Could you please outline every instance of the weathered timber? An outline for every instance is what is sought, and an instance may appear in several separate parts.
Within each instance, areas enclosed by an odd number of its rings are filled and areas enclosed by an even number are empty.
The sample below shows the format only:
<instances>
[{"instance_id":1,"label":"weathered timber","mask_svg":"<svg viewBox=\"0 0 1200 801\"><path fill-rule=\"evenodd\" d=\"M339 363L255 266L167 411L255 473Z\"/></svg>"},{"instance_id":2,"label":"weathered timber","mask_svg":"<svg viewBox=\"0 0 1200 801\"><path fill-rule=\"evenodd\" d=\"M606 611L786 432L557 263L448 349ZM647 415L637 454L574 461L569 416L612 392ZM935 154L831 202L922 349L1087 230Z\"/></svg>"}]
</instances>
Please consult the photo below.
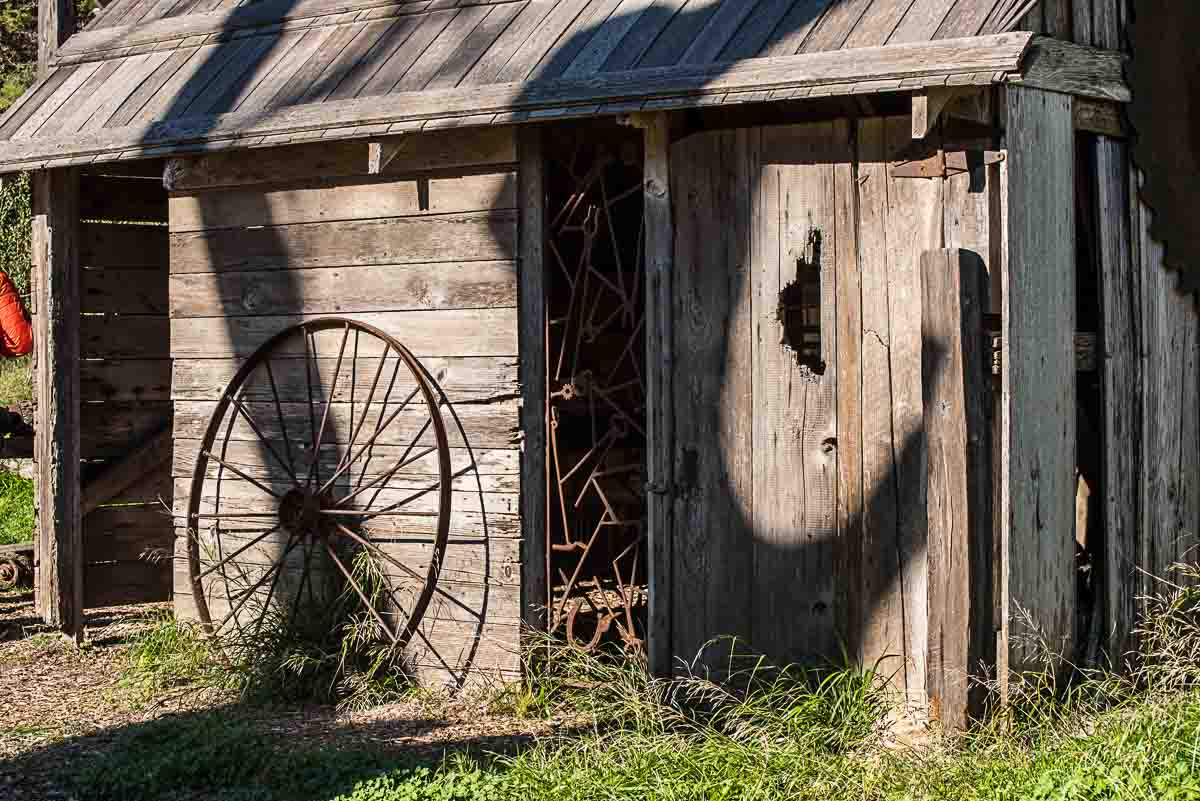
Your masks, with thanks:
<instances>
[{"instance_id":1,"label":"weathered timber","mask_svg":"<svg viewBox=\"0 0 1200 801\"><path fill-rule=\"evenodd\" d=\"M165 263L160 270L138 269L84 269L81 275L81 313L89 314L167 315L168 276Z\"/></svg>"},{"instance_id":2,"label":"weathered timber","mask_svg":"<svg viewBox=\"0 0 1200 801\"><path fill-rule=\"evenodd\" d=\"M160 226L148 226L105 223L83 223L80 227L80 265L86 268L165 269L169 260L169 249L166 229Z\"/></svg>"},{"instance_id":3,"label":"weathered timber","mask_svg":"<svg viewBox=\"0 0 1200 801\"><path fill-rule=\"evenodd\" d=\"M751 287L751 192L757 181L762 136L761 130L711 131L688 136L671 147L672 195L687 199L674 212L674 351L673 412L675 423L674 459L678 466L673 496L673 536L669 577L671 654L690 661L710 637L718 634L751 637L753 612L754 560L752 519L752 423L750 413L753 343ZM718 668L719 654L705 663ZM710 235L719 225L724 233L718 238Z\"/></svg>"},{"instance_id":4,"label":"weathered timber","mask_svg":"<svg viewBox=\"0 0 1200 801\"><path fill-rule=\"evenodd\" d=\"M435 172L424 176L372 181L346 179L335 183L327 179L317 186L265 186L214 193L174 194L170 201L172 233L219 228L238 228L332 221L465 212L516 207L516 174L507 170L465 176Z\"/></svg>"},{"instance_id":5,"label":"weathered timber","mask_svg":"<svg viewBox=\"0 0 1200 801\"><path fill-rule=\"evenodd\" d=\"M763 92L841 94L899 88L908 81L916 88L954 83L991 83L1018 69L1030 35L1018 33L752 60L730 66L726 64L642 69L602 74L579 80L519 82L407 92L291 106L272 110L243 110L213 117L187 117L160 123L139 122L58 139L19 140L0 144L0 162L7 171L26 168L30 163L56 165L114 157L123 158L220 149L224 147L281 144L280 139L300 140L318 138L334 127L349 138L377 136L385 123L391 133L433 123L479 125L508 123L516 116L535 113L562 116L591 116L602 104L638 99L646 110L690 106L706 96L731 104L760 99ZM355 162L363 169L363 156Z\"/></svg>"},{"instance_id":6,"label":"weathered timber","mask_svg":"<svg viewBox=\"0 0 1200 801\"><path fill-rule=\"evenodd\" d=\"M171 460L172 444L171 431L167 428L155 435L147 442L135 449L124 459L107 467L100 475L90 481L83 489L80 502L82 515L86 516L98 507L108 502L148 473L166 465Z\"/></svg>"},{"instance_id":7,"label":"weathered timber","mask_svg":"<svg viewBox=\"0 0 1200 801\"><path fill-rule=\"evenodd\" d=\"M1145 401L1142 390L1140 270L1134 269L1129 210L1131 201L1128 150L1124 143L1101 135L1086 142L1094 150L1096 219L1105 221L1099 228L1098 260L1101 294L1102 356L1100 364L1104 403L1104 555L1103 574L1106 652L1116 667L1131 644L1130 637L1136 615L1137 559L1137 529L1140 519L1138 482L1141 474L1142 408Z\"/></svg>"},{"instance_id":8,"label":"weathered timber","mask_svg":"<svg viewBox=\"0 0 1200 801\"><path fill-rule=\"evenodd\" d=\"M287 226L246 229L224 229L171 233L170 264L172 274L260 269L294 269L306 267L450 261L468 259L491 260L511 259L516 249L516 211L507 209L459 214L307 223Z\"/></svg>"},{"instance_id":9,"label":"weathered timber","mask_svg":"<svg viewBox=\"0 0 1200 801\"><path fill-rule=\"evenodd\" d=\"M649 603L647 653L650 670L657 675L668 675L671 670L672 509L674 492L675 426L673 398L674 354L673 302L674 284L674 226L671 207L670 120L664 112L644 118L644 192L646 336L647 477L648 481L647 520Z\"/></svg>"},{"instance_id":10,"label":"weathered timber","mask_svg":"<svg viewBox=\"0 0 1200 801\"><path fill-rule=\"evenodd\" d=\"M171 420L172 407L170 401L145 401L113 402L83 404L80 411L80 457L86 460L119 460L129 453L131 444L147 440Z\"/></svg>"},{"instance_id":11,"label":"weathered timber","mask_svg":"<svg viewBox=\"0 0 1200 801\"><path fill-rule=\"evenodd\" d=\"M517 310L511 306L492 309L460 309L387 312L366 312L353 315L357 321L383 328L405 344L416 356L515 356L517 352ZM182 318L171 321L171 347L175 358L211 358L233 356L248 356L271 336L286 326L323 314L234 317ZM150 355L146 352L160 349L147 344L136 352L126 351L127 355ZM360 357L379 354L360 353Z\"/></svg>"},{"instance_id":12,"label":"weathered timber","mask_svg":"<svg viewBox=\"0 0 1200 801\"><path fill-rule=\"evenodd\" d=\"M368 175L366 146L361 142L337 142L274 148L263 152L215 154L180 160L167 170L169 191L180 193L207 189L319 179L323 180ZM420 172L514 163L517 159L514 129L508 126L460 132L453 137L437 134L405 134L405 146L389 163L383 173L398 175Z\"/></svg>"},{"instance_id":13,"label":"weathered timber","mask_svg":"<svg viewBox=\"0 0 1200 801\"><path fill-rule=\"evenodd\" d=\"M294 307L297 295L304 297L305 307L313 314L348 314L364 312L512 307L517 305L517 270L514 261L463 261L282 270L253 270L236 272L176 274L170 278L171 317L176 318L211 316L216 314L245 316L285 314Z\"/></svg>"},{"instance_id":14,"label":"weathered timber","mask_svg":"<svg viewBox=\"0 0 1200 801\"><path fill-rule=\"evenodd\" d=\"M521 508L525 573L522 582L521 617L537 629L546 627L545 610L550 601L546 531L548 517L547 414L548 405L547 368L547 323L544 245L546 228L544 175L545 159L542 144L543 131L536 127L523 127L518 134L520 215L518 224L519 236L519 376L521 391Z\"/></svg>"},{"instance_id":15,"label":"weathered timber","mask_svg":"<svg viewBox=\"0 0 1200 801\"><path fill-rule=\"evenodd\" d=\"M1128 127L1125 120L1123 105L1115 102L1076 97L1074 101L1073 110L1075 128L1080 131L1104 135L1113 138L1126 138L1128 134Z\"/></svg>"},{"instance_id":16,"label":"weathered timber","mask_svg":"<svg viewBox=\"0 0 1200 801\"><path fill-rule=\"evenodd\" d=\"M983 316L988 307L986 267L976 254L961 249L924 252L921 259L924 423L927 444L929 591L928 693L933 714L948 730L965 730L971 710L969 703L970 683L982 655L972 652L977 629L989 626L991 619L990 595L992 518L991 501L991 390L986 371L988 356L983 334Z\"/></svg>"},{"instance_id":17,"label":"weathered timber","mask_svg":"<svg viewBox=\"0 0 1200 801\"><path fill-rule=\"evenodd\" d=\"M1009 76L1009 82L1024 86L1090 98L1127 103L1131 100L1131 91L1124 77L1124 63L1126 58L1121 52L1090 47L1047 37L1035 37L1018 75Z\"/></svg>"},{"instance_id":18,"label":"weathered timber","mask_svg":"<svg viewBox=\"0 0 1200 801\"><path fill-rule=\"evenodd\" d=\"M502 357L424 357L421 362L453 404L482 404L519 395L517 356ZM178 400L218 400L244 359L218 358L179 359L174 364L173 387L169 375L167 389ZM356 387L356 398L363 400L363 387L369 388L378 368L378 358L367 358L364 352L353 372L343 364L343 379L334 387L331 380L336 368L336 343L328 356L316 359L311 367L313 382L330 389L323 391L324 398L338 402L349 402ZM301 358L274 359L272 369L280 401L305 402L308 396L305 360ZM245 384L243 397L247 400L269 400L274 397L268 379L256 373ZM344 380L353 374L354 380Z\"/></svg>"},{"instance_id":19,"label":"weathered timber","mask_svg":"<svg viewBox=\"0 0 1200 801\"><path fill-rule=\"evenodd\" d=\"M37 405L35 431L35 448L38 519L36 579L37 608L45 621L79 642L83 633L83 588L82 527L80 511L80 386L78 172L72 169L39 172L34 175L32 253L36 290L35 336Z\"/></svg>"},{"instance_id":20,"label":"weathered timber","mask_svg":"<svg viewBox=\"0 0 1200 801\"><path fill-rule=\"evenodd\" d=\"M76 15L74 3L69 0L39 0L37 10L37 76L42 79L47 75L53 62L57 59L61 47L76 29Z\"/></svg>"},{"instance_id":21,"label":"weathered timber","mask_svg":"<svg viewBox=\"0 0 1200 801\"><path fill-rule=\"evenodd\" d=\"M1075 305L1074 159L1060 155L1073 153L1074 134L1070 96L1013 86L1007 92L1008 130L1021 132L1009 138L1007 253L1003 300L1002 449L1002 644L1011 670L1041 669L1031 638L1040 636L1051 653L1065 659L1073 642L1075 607L1074 541L1075 431L1074 309Z\"/></svg>"},{"instance_id":22,"label":"weathered timber","mask_svg":"<svg viewBox=\"0 0 1200 801\"><path fill-rule=\"evenodd\" d=\"M86 567L87 582L83 598L86 609L162 601L171 597L171 578L170 559L159 562L141 560L91 564Z\"/></svg>"}]
</instances>

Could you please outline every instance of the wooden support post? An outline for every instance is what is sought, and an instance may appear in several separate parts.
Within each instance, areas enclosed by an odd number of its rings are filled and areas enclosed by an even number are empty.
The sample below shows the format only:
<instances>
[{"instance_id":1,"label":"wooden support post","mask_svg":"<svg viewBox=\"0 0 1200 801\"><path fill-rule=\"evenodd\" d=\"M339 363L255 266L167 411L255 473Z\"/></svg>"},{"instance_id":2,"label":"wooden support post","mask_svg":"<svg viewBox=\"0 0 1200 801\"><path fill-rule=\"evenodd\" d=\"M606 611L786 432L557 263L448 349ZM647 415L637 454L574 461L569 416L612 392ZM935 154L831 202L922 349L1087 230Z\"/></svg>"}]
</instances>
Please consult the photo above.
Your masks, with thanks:
<instances>
[{"instance_id":1,"label":"wooden support post","mask_svg":"<svg viewBox=\"0 0 1200 801\"><path fill-rule=\"evenodd\" d=\"M37 74L39 78L45 76L49 69L49 63L56 51L76 29L75 6L73 0L39 0L38 9L38 57Z\"/></svg>"},{"instance_id":2,"label":"wooden support post","mask_svg":"<svg viewBox=\"0 0 1200 801\"><path fill-rule=\"evenodd\" d=\"M1002 277L1002 328L1003 344L1001 424L1001 635L998 658L1002 682L1008 669L1045 669L1035 650L1023 647L1030 637L1044 638L1046 647L1067 657L1073 642L1075 607L1074 531L1076 394L1075 389L1075 224L1074 135L1071 96L1011 86L1007 91L1007 260Z\"/></svg>"},{"instance_id":3,"label":"wooden support post","mask_svg":"<svg viewBox=\"0 0 1200 801\"><path fill-rule=\"evenodd\" d=\"M657 675L668 675L671 670L672 591L671 587L675 441L674 436L673 350L673 272L674 232L670 193L670 136L669 119L666 113L639 115L636 124L644 130L644 198L646 285L646 342L648 509L647 521L649 604L647 656L650 670Z\"/></svg>"},{"instance_id":4,"label":"wooden support post","mask_svg":"<svg viewBox=\"0 0 1200 801\"><path fill-rule=\"evenodd\" d=\"M33 183L33 260L37 288L35 337L37 408L35 426L35 456L37 463L38 524L36 582L38 609L44 620L78 641L82 634L82 528L80 506L79 301L78 230L78 169L68 168L35 173Z\"/></svg>"},{"instance_id":5,"label":"wooden support post","mask_svg":"<svg viewBox=\"0 0 1200 801\"><path fill-rule=\"evenodd\" d=\"M922 373L927 483L929 636L927 689L932 713L949 730L964 730L972 709L969 677L983 659L991 620L992 485L990 356L982 320L988 307L988 275L981 257L969 250L926 251L921 258L922 298Z\"/></svg>"},{"instance_id":6,"label":"wooden support post","mask_svg":"<svg viewBox=\"0 0 1200 801\"><path fill-rule=\"evenodd\" d=\"M408 137L400 136L378 141L368 142L368 172L372 175L380 175L386 170L388 166L403 150L408 143Z\"/></svg>"},{"instance_id":7,"label":"wooden support post","mask_svg":"<svg viewBox=\"0 0 1200 801\"><path fill-rule=\"evenodd\" d=\"M521 391L522 458L521 503L524 576L522 583L522 616L527 623L537 629L545 629L548 597L548 557L546 529L548 519L547 422L548 405L547 382L546 291L544 267L545 209L543 131L535 126L522 126L517 133L517 144L520 215L519 222L519 376Z\"/></svg>"},{"instance_id":8,"label":"wooden support post","mask_svg":"<svg viewBox=\"0 0 1200 801\"><path fill-rule=\"evenodd\" d=\"M914 94L912 98L912 139L917 140L925 139L933 130L946 107L956 96L959 90L955 87L934 87L925 91Z\"/></svg>"}]
</instances>

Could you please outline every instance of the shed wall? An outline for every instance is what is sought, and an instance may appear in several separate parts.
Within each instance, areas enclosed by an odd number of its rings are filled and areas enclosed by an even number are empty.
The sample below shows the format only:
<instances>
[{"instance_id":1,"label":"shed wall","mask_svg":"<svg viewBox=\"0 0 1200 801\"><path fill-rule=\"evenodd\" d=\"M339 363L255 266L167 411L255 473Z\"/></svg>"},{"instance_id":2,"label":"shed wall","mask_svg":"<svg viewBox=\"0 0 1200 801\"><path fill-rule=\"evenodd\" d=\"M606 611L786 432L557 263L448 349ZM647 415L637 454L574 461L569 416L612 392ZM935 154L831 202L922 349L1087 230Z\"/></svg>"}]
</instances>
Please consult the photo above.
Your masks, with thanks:
<instances>
[{"instance_id":1,"label":"shed wall","mask_svg":"<svg viewBox=\"0 0 1200 801\"><path fill-rule=\"evenodd\" d=\"M159 178L85 173L80 180L80 325L81 481L85 500L93 483L109 474L136 448L171 426L169 328L167 313L167 199ZM83 517L84 604L88 607L167 600L170 596L170 558L173 536L169 512L173 492L168 457Z\"/></svg>"},{"instance_id":2,"label":"shed wall","mask_svg":"<svg viewBox=\"0 0 1200 801\"><path fill-rule=\"evenodd\" d=\"M266 156L214 157L180 166L170 205L170 288L176 452L174 462L177 525L184 526L189 485L201 436L215 405L238 366L275 332L302 320L334 314L375 325L407 346L438 381L449 403L443 410L455 472L468 470L455 480L450 534L434 598L410 647L411 662L425 681L460 683L471 669L514 677L519 669L520 551L517 348L517 167L512 131L486 131L487 142L414 139L382 176L367 176L367 146L351 144L326 147L315 162L284 150ZM249 475L275 481L274 466L249 440L230 443L230 459ZM178 540L175 577L176 608L183 617L194 613L183 537ZM333 398L331 422L346 421L335 438L343 450L354 410L344 381ZM279 377L282 404L306 404L304 381ZM337 342L318 343L319 373L332 375ZM253 497L251 484L225 478L221 492L226 497ZM374 365L359 364L361 390L369 385ZM279 164L277 183L260 173L263 163ZM413 568L428 563L428 554L412 552Z\"/></svg>"},{"instance_id":3,"label":"shed wall","mask_svg":"<svg viewBox=\"0 0 1200 801\"><path fill-rule=\"evenodd\" d=\"M682 140L671 150L676 229L676 502L673 577L673 655L689 660L711 636L734 634L778 661L839 659L843 643L850 655L885 672L922 705L930 659L941 662L940 632L928 631L930 593L958 606L964 599L929 586L922 392L921 254L944 246L964 248L990 266L1001 249L999 165L932 179L896 177L898 164L936 152L936 137L914 155L909 116L701 133ZM806 374L781 342L779 294L814 257L821 265L824 375ZM974 630L986 631L990 620L991 562L986 547L973 563Z\"/></svg>"}]
</instances>

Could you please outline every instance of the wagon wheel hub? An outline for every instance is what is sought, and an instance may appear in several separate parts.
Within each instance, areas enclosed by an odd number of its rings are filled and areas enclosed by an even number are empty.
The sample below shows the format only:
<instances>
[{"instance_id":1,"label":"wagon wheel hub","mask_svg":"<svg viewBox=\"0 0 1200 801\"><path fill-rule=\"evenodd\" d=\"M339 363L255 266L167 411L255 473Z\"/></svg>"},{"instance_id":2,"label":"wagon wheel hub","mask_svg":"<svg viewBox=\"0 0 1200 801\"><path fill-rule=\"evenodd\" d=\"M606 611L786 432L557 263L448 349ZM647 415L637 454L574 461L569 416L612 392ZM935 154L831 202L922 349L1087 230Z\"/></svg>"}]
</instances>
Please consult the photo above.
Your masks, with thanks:
<instances>
[{"instance_id":1,"label":"wagon wheel hub","mask_svg":"<svg viewBox=\"0 0 1200 801\"><path fill-rule=\"evenodd\" d=\"M279 505L279 519L282 529L313 540L327 536L331 527L329 519L322 515L322 511L332 506L328 499L323 502L322 498L314 493L296 488L286 492Z\"/></svg>"}]
</instances>

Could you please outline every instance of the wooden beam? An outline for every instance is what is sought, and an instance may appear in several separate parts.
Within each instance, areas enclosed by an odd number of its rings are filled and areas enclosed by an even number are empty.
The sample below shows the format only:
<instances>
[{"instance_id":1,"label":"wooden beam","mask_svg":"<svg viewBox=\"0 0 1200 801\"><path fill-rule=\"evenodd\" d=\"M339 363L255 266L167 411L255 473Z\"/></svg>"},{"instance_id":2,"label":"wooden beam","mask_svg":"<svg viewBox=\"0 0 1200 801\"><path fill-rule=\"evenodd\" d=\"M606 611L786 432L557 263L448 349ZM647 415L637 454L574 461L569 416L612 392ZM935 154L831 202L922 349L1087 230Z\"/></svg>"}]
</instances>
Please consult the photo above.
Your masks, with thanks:
<instances>
[{"instance_id":1,"label":"wooden beam","mask_svg":"<svg viewBox=\"0 0 1200 801\"><path fill-rule=\"evenodd\" d=\"M383 96L311 103L271 110L251 109L210 117L194 117L109 128L91 133L0 142L0 172L47 166L199 153L237 147L271 147L286 143L339 138L368 139L400 131L507 124L528 119L588 117L632 111L652 112L718 103L729 104L760 102L767 96L784 99L897 91L950 84L994 84L1018 69L1030 40L1027 32L748 60L732 64L637 69L572 79L518 82L395 93Z\"/></svg>"},{"instance_id":2,"label":"wooden beam","mask_svg":"<svg viewBox=\"0 0 1200 801\"><path fill-rule=\"evenodd\" d=\"M542 130L534 125L520 128L517 139L519 203L519 271L518 275L519 329L522 447L521 466L521 505L523 546L522 613L524 621L539 631L546 626L546 609L549 602L549 566L546 533L548 518L547 416L548 411L545 260L544 255L545 215L544 160Z\"/></svg>"},{"instance_id":3,"label":"wooden beam","mask_svg":"<svg viewBox=\"0 0 1200 801\"><path fill-rule=\"evenodd\" d=\"M666 112L640 118L639 123L644 129L644 194L646 285L646 341L648 509L647 524L649 596L649 614L647 651L649 667L655 675L669 675L672 665L671 640L671 587L675 444L674 431L673 342L673 275L674 231L670 192L670 122Z\"/></svg>"},{"instance_id":4,"label":"wooden beam","mask_svg":"<svg viewBox=\"0 0 1200 801\"><path fill-rule=\"evenodd\" d=\"M1073 643L1075 604L1074 532L1076 392L1075 347L1075 227L1074 132L1070 96L1023 87L1010 87L1006 94L1008 127L1007 262L1003 269L1002 332L1005 350L1002 369L1001 436L1001 635L998 674L1003 682L1012 670L1046 670L1038 648L1029 639L1044 638L1044 647L1067 658Z\"/></svg>"},{"instance_id":5,"label":"wooden beam","mask_svg":"<svg viewBox=\"0 0 1200 801\"><path fill-rule=\"evenodd\" d=\"M80 317L78 241L78 171L72 168L34 173L33 190L33 257L37 291L36 297L35 338L37 407L35 429L35 456L37 463L38 525L36 583L38 609L46 622L78 641L83 631L82 600L83 593L82 530L80 507L80 426L79 379Z\"/></svg>"},{"instance_id":6,"label":"wooden beam","mask_svg":"<svg viewBox=\"0 0 1200 801\"><path fill-rule=\"evenodd\" d=\"M915 93L912 97L912 139L917 140L925 139L934 129L942 113L950 102L955 99L960 90L956 87L932 87L922 92Z\"/></svg>"},{"instance_id":7,"label":"wooden beam","mask_svg":"<svg viewBox=\"0 0 1200 801\"><path fill-rule=\"evenodd\" d=\"M73 0L39 0L37 24L38 30L38 50L37 77L41 78L47 75L61 45L75 32L76 24L75 6Z\"/></svg>"},{"instance_id":8,"label":"wooden beam","mask_svg":"<svg viewBox=\"0 0 1200 801\"><path fill-rule=\"evenodd\" d=\"M992 480L990 408L992 401L987 371L988 355L983 334L983 315L988 306L988 279L986 267L978 255L966 250L937 250L921 254L922 304L922 372L927 484L929 634L927 687L932 711L947 730L964 730L974 710L969 702L972 676L987 649L978 632L991 630Z\"/></svg>"},{"instance_id":9,"label":"wooden beam","mask_svg":"<svg viewBox=\"0 0 1200 801\"><path fill-rule=\"evenodd\" d=\"M1077 97L1074 102L1073 114L1075 129L1079 131L1100 134L1110 138L1123 139L1128 135L1124 117L1124 106L1116 102Z\"/></svg>"},{"instance_id":10,"label":"wooden beam","mask_svg":"<svg viewBox=\"0 0 1200 801\"><path fill-rule=\"evenodd\" d=\"M1034 39L1018 73L1008 76L1009 83L1083 97L1127 103L1132 99L1131 89L1125 79L1124 68L1127 56L1119 51L1100 49L1051 38L1038 36Z\"/></svg>"},{"instance_id":11,"label":"wooden beam","mask_svg":"<svg viewBox=\"0 0 1200 801\"><path fill-rule=\"evenodd\" d=\"M377 141L368 142L368 173L372 175L381 175L392 162L406 147L409 142L409 137L399 136Z\"/></svg>"},{"instance_id":12,"label":"wooden beam","mask_svg":"<svg viewBox=\"0 0 1200 801\"><path fill-rule=\"evenodd\" d=\"M173 442L171 430L168 426L122 460L108 467L82 490L81 507L81 515L85 516L143 478L148 473L171 459Z\"/></svg>"}]
</instances>

